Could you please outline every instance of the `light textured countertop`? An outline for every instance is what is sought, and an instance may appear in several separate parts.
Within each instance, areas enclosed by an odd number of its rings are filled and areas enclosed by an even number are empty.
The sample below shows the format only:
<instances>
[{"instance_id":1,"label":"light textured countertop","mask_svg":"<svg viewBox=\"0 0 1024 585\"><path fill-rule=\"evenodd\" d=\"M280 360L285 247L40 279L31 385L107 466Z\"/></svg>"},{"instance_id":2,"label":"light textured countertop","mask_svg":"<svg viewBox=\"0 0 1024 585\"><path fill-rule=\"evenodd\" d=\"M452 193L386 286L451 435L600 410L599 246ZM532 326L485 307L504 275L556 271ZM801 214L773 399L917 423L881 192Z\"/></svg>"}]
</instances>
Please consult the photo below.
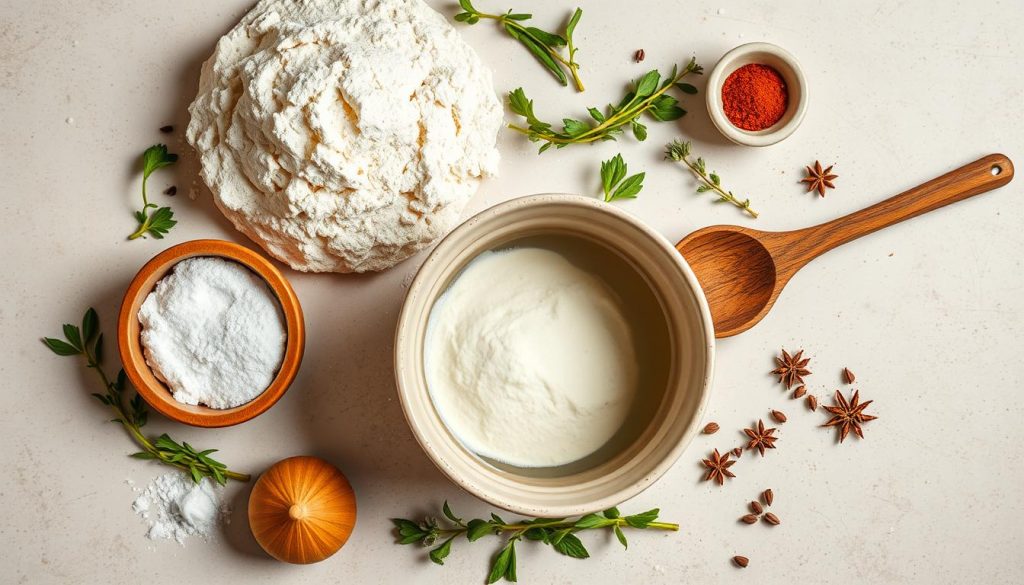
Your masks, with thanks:
<instances>
[{"instance_id":1,"label":"light textured countertop","mask_svg":"<svg viewBox=\"0 0 1024 585\"><path fill-rule=\"evenodd\" d=\"M202 431L155 419L150 430L219 449L224 462L255 473L289 454L317 454L347 472L358 494L359 520L349 544L330 560L308 568L278 564L264 555L249 535L244 510L249 486L235 485L228 492L237 509L230 527L212 543L150 542L131 506L134 494L125 479L144 485L164 469L125 457L133 446L91 397L95 382L75 361L54 357L37 341L94 304L110 339L122 292L137 269L156 252L184 240L213 237L251 244L219 215L202 185L194 202L186 195L197 176L195 158L181 139L201 63L250 2L0 1L0 165L4 267L0 272L3 397L0 462L0 583L199 583L211 578L250 583L483 583L494 542L458 543L444 568L425 562L425 551L394 545L387 518L432 512L447 497L462 515L486 515L490 508L454 487L429 462L406 427L395 393L391 367L392 333L404 291L423 254L383 274L356 276L288 273L307 313L308 347L299 377L285 398L267 414L236 428ZM633 534L628 552L607 536L585 536L594 558L577 562L532 545L519 548L520 583L649 583L1003 583L1020 581L1024 563L1024 454L1024 367L1019 348L1024 326L1022 177L1011 185L857 241L814 262L795 276L766 320L746 334L720 342L709 414L724 430L698 438L664 479L621 508L634 512L657 506L682 532ZM626 3L589 0L577 34L587 93L561 88L517 46L487 23L458 29L493 69L497 93L523 84L546 116L557 118L617 99L627 79L695 56L709 69L728 48L758 39L778 43L800 58L809 80L812 100L803 126L785 142L762 150L727 145L709 123L701 96L684 100L691 113L678 123L650 123L650 138L535 155L535 147L516 135L501 133L501 177L485 182L465 215L513 197L547 190L595 194L598 161L621 151L631 166L648 171L641 198L620 204L674 241L705 224L734 223L781 230L807 226L863 207L992 151L1024 161L1023 3L1005 0L983 7L962 0L893 2L644 1ZM849 366L878 420L865 426L866 440L836 445L822 413L810 414L787 396L767 373L781 347L806 350L812 359L809 389L823 397L839 386L840 368ZM174 208L180 223L165 240L126 241L138 195L137 154L165 138L156 128L170 122L179 129L169 140L184 162L152 179L153 193L178 184ZM740 430L772 408L788 413L777 448L762 459L744 455L724 489L700 481L699 460L711 450L740 444ZM753 223L732 207L712 205L682 170L660 160L663 143L686 135L732 188L749 194L762 217ZM836 164L837 189L820 200L796 185L804 165L817 160ZM780 527L739 525L746 503L765 487L774 488ZM507 6L535 12L538 24L555 26L570 10L538 1L516 0ZM729 565L734 553L751 557L746 571ZM631 61L639 47L647 52L642 66ZM505 7L503 1L479 0L482 8ZM450 2L432 2L451 15Z\"/></svg>"}]
</instances>

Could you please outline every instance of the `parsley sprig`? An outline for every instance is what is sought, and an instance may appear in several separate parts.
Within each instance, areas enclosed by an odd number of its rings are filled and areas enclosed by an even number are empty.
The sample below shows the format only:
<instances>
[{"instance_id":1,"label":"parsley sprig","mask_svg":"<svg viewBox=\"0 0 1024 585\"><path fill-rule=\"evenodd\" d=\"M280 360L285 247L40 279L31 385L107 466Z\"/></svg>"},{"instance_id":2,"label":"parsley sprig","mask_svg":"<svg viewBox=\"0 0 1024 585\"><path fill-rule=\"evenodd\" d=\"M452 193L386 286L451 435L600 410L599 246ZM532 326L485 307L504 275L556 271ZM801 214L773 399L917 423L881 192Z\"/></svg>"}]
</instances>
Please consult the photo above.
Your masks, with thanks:
<instances>
[{"instance_id":1,"label":"parsley sprig","mask_svg":"<svg viewBox=\"0 0 1024 585\"><path fill-rule=\"evenodd\" d=\"M642 190L645 173L643 172L626 177L628 167L621 155L617 155L611 159L602 162L600 172L605 203L621 199L629 199L636 198L638 193Z\"/></svg>"},{"instance_id":2,"label":"parsley sprig","mask_svg":"<svg viewBox=\"0 0 1024 585\"><path fill-rule=\"evenodd\" d=\"M162 239L167 232L178 223L173 218L173 212L170 207L161 207L148 201L146 186L149 176L158 169L174 164L178 159L177 154L169 153L166 146L161 143L148 148L142 155L143 171L142 191L143 207L134 214L139 224L138 229L127 238L133 240L148 234L157 239ZM150 208L156 209L152 213L148 213Z\"/></svg>"},{"instance_id":3,"label":"parsley sprig","mask_svg":"<svg viewBox=\"0 0 1024 585\"><path fill-rule=\"evenodd\" d=\"M507 34L520 43L566 87L568 83L566 71L570 74L577 89L580 93L585 89L579 75L579 65L575 60L578 49L574 44L573 33L582 15L582 9L576 8L566 26L564 35L548 32L532 26L527 26L521 23L532 18L532 14L524 13L513 13L511 9L504 14L490 14L481 12L475 9L470 0L458 0L463 12L456 14L454 20L472 25L477 23L482 19L494 20L503 27ZM563 57L560 47L567 47L568 57Z\"/></svg>"},{"instance_id":4,"label":"parsley sprig","mask_svg":"<svg viewBox=\"0 0 1024 585\"><path fill-rule=\"evenodd\" d=\"M694 161L690 159L691 151L690 141L682 142L676 140L666 146L666 159L681 162L698 178L701 183L697 188L697 193L713 192L719 197L713 202L718 203L727 202L737 207L755 219L759 216L750 206L749 197L742 201L731 192L722 188L720 176L713 171L709 173L706 168L706 164L703 158L699 157Z\"/></svg>"},{"instance_id":5,"label":"parsley sprig","mask_svg":"<svg viewBox=\"0 0 1024 585\"><path fill-rule=\"evenodd\" d=\"M440 541L440 545L432 549L428 555L431 561L439 565L449 556L454 540L464 534L471 543L489 535L507 535L504 545L493 557L487 583L491 584L503 579L514 582L517 578L516 543L524 539L548 545L561 554L578 559L590 558L589 552L576 534L585 530L610 529L624 548L629 548L623 528L679 530L678 524L658 522L659 508L628 516L622 516L616 507L611 508L600 514L589 514L575 520L562 518L550 519L546 518L526 519L510 523L492 513L490 519L472 519L467 521L455 516L445 500L442 511L448 522L443 525L437 518L428 517L419 522L406 519L392 519L397 534L398 544L419 544L430 548Z\"/></svg>"},{"instance_id":6,"label":"parsley sprig","mask_svg":"<svg viewBox=\"0 0 1024 585\"><path fill-rule=\"evenodd\" d=\"M554 130L552 124L539 119L534 112L532 100L528 99L521 87L509 93L510 110L526 119L526 127L510 124L508 128L526 135L532 142L542 142L539 152L543 152L551 147L562 148L570 144L580 144L606 140L614 140L623 133L626 126L630 127L636 139L643 142L647 136L647 128L639 119L646 113L658 121L669 121L681 118L686 112L679 104L678 100L665 92L674 87L687 94L697 94L697 88L681 80L689 74L702 74L703 68L692 58L681 72L674 66L670 75L663 80L657 70L649 71L633 83L632 87L617 105L608 105L603 113L598 108L590 107L588 111L593 121L584 121L568 118L563 119L562 132Z\"/></svg>"},{"instance_id":7,"label":"parsley sprig","mask_svg":"<svg viewBox=\"0 0 1024 585\"><path fill-rule=\"evenodd\" d=\"M153 439L146 437L141 430L148 421L148 412L146 404L137 392L130 400L126 397L127 381L123 368L112 382L102 367L103 334L99 330L99 320L95 309L89 308L83 317L81 327L70 324L63 324L64 340L53 338L43 338L43 343L58 356L82 356L88 369L95 370L105 387L105 393L92 393L93 397L112 409L117 416L110 421L120 424L143 450L130 455L136 459L153 460L188 472L197 484L203 477L209 477L223 485L228 479L246 482L250 479L249 475L231 471L225 465L209 456L217 449L198 451L186 442L178 443L165 434Z\"/></svg>"}]
</instances>

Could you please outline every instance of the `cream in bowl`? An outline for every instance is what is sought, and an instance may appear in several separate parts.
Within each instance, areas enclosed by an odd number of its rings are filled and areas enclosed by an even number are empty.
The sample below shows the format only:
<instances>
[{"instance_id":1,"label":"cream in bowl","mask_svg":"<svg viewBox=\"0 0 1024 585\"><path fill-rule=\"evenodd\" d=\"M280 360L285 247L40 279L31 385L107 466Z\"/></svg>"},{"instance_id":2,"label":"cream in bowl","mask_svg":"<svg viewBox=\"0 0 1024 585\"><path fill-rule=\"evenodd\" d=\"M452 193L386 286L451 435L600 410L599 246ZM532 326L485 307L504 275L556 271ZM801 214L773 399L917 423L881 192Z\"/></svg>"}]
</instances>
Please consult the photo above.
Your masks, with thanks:
<instances>
[{"instance_id":1,"label":"cream in bowl","mask_svg":"<svg viewBox=\"0 0 1024 585\"><path fill-rule=\"evenodd\" d=\"M432 252L412 283L399 319L396 343L396 379L405 414L418 441L435 464L455 482L482 499L510 510L534 516L569 516L605 509L638 494L668 469L697 430L712 372L713 332L703 293L681 257L667 241L630 215L596 200L568 195L540 195L514 200L484 211L455 230Z\"/></svg>"}]
</instances>

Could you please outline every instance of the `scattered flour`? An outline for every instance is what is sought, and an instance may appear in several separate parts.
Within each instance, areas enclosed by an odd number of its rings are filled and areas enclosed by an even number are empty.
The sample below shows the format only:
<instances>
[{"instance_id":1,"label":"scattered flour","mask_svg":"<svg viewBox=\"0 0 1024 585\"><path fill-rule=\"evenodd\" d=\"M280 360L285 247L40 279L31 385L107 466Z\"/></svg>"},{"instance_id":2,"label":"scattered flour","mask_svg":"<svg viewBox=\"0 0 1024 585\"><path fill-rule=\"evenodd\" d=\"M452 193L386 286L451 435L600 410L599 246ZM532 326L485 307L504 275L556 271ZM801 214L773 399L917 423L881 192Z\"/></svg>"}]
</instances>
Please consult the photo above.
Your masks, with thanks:
<instances>
[{"instance_id":1,"label":"scattered flour","mask_svg":"<svg viewBox=\"0 0 1024 585\"><path fill-rule=\"evenodd\" d=\"M206 477L197 485L188 474L176 471L159 476L153 480L133 503L133 510L150 524L147 537L153 540L162 539L172 539L183 545L186 537L194 536L209 539L218 526L228 523L231 509L227 504L221 502L222 488Z\"/></svg>"},{"instance_id":2,"label":"scattered flour","mask_svg":"<svg viewBox=\"0 0 1024 585\"><path fill-rule=\"evenodd\" d=\"M201 157L202 175L222 212L243 232L291 267L305 271L363 272L388 269L451 231L481 178L496 173L498 157L495 141L504 116L489 71L446 19L421 0L263 0L217 43L215 52L203 66L186 136Z\"/></svg>"},{"instance_id":3,"label":"scattered flour","mask_svg":"<svg viewBox=\"0 0 1024 585\"><path fill-rule=\"evenodd\" d=\"M142 328L140 338L146 359L156 376L168 385L175 400L190 405L202 404L218 409L232 408L249 402L270 385L283 359L287 336L282 312L278 300L263 280L239 263L213 257L195 257L178 262L171 274L161 279L142 304L138 315Z\"/></svg>"}]
</instances>

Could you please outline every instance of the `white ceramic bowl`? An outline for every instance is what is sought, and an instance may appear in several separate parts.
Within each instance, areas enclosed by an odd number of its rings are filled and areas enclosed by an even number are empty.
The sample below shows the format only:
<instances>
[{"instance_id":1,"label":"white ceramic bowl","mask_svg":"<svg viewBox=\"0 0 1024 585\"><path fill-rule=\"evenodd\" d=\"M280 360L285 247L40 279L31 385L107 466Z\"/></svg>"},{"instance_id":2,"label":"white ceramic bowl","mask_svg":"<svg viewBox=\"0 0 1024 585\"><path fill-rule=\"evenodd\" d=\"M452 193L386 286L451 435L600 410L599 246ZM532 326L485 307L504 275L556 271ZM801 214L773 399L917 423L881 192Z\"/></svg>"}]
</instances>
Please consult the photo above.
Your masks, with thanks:
<instances>
[{"instance_id":1,"label":"white ceramic bowl","mask_svg":"<svg viewBox=\"0 0 1024 585\"><path fill-rule=\"evenodd\" d=\"M713 68L708 78L706 94L707 109L713 123L724 136L735 143L750 146L767 146L779 142L792 134L802 122L808 103L808 92L806 79L796 58L786 50L770 43L757 42L740 45L726 53ZM749 131L734 126L725 114L722 99L722 87L731 73L748 64L764 64L777 70L786 83L788 95L788 107L780 120L771 127L758 131Z\"/></svg>"},{"instance_id":2,"label":"white ceramic bowl","mask_svg":"<svg viewBox=\"0 0 1024 585\"><path fill-rule=\"evenodd\" d=\"M414 435L430 459L456 484L493 505L529 516L560 518L604 510L638 494L668 470L698 431L709 391L713 369L714 339L712 320L701 288L683 258L668 241L634 217L616 207L591 198L569 195L549 194L519 198L490 208L465 222L444 239L427 258L411 284L398 321L395 354L396 383L404 412ZM612 262L620 262L632 276L631 283L651 299L648 308L662 322L655 335L664 340L654 350L665 352L664 371L651 373L662 383L641 385L637 402L650 406L634 407L630 434L600 455L566 466L530 470L489 462L464 447L443 423L429 396L424 371L424 339L430 312L435 302L469 261L484 251L509 246L523 238L559 237L586 246L596 246Z\"/></svg>"}]
</instances>

